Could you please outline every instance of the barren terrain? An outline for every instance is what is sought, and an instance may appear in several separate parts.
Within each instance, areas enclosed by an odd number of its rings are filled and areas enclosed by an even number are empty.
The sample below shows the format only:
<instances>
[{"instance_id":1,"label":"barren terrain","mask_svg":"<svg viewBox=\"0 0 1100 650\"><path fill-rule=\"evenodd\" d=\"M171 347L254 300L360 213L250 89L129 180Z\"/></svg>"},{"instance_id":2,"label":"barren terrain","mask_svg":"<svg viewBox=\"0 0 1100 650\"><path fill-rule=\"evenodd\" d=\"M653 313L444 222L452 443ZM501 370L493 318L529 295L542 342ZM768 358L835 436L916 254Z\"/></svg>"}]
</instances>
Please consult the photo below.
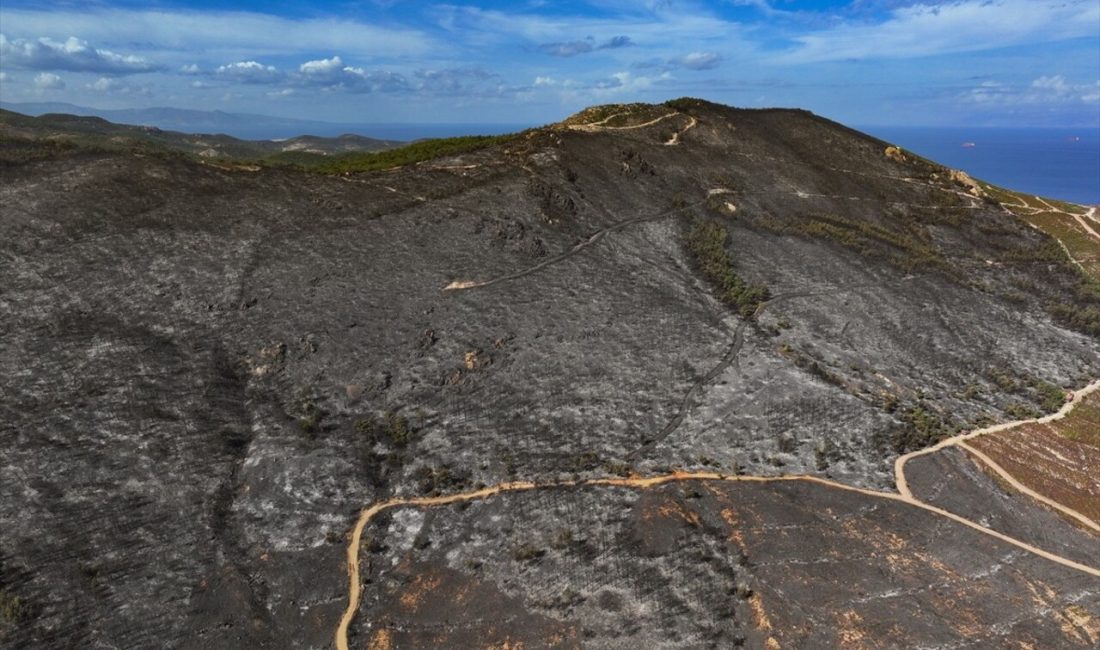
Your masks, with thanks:
<instances>
[{"instance_id":1,"label":"barren terrain","mask_svg":"<svg viewBox=\"0 0 1100 650\"><path fill-rule=\"evenodd\" d=\"M958 433L1059 409L1065 392L1100 378L1100 296L1084 273L1087 245L1013 211L1012 201L894 147L800 110L736 110L691 99L660 106L606 107L481 148L377 171L327 174L181 156L0 138L0 541L1 639L14 647L332 647L345 620L351 647L523 646L654 647L1096 647L1100 612L1094 536L1053 510L1001 487L954 447L913 459L907 472L914 499L895 493L895 459ZM1053 442L1027 437L1043 462L1017 468L1011 436L969 441L1034 489L1086 513L1088 504L1071 498L1092 462L1069 454L1070 443L1091 444L1090 424ZM440 506L411 501L468 494L514 482L540 486ZM360 558L359 603L347 617L350 556ZM1049 205L1065 224L1090 218L1083 208ZM627 483L676 472L701 474L658 485ZM364 521L371 505L394 504Z\"/></svg>"}]
</instances>

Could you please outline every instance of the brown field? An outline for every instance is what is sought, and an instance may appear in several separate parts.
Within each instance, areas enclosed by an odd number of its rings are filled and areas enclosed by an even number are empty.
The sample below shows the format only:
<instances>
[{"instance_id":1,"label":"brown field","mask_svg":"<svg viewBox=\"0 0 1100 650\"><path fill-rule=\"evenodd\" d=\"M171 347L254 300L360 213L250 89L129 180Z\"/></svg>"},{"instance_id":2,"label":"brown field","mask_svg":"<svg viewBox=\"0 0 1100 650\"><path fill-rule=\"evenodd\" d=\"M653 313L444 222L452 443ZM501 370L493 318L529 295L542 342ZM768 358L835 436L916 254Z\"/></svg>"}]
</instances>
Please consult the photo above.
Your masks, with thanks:
<instances>
[{"instance_id":1,"label":"brown field","mask_svg":"<svg viewBox=\"0 0 1100 650\"><path fill-rule=\"evenodd\" d=\"M1100 243L1081 224L1073 215L1085 215L1085 207L1053 200L1040 198L991 186L985 186L986 191L1006 208L1032 225L1062 242L1068 252L1093 279L1100 280Z\"/></svg>"},{"instance_id":2,"label":"brown field","mask_svg":"<svg viewBox=\"0 0 1100 650\"><path fill-rule=\"evenodd\" d=\"M1095 521L1100 520L1100 392L1089 396L1066 418L1045 424L1028 424L995 434L980 436L968 442L986 454L1024 485L1045 496L1077 511Z\"/></svg>"},{"instance_id":3,"label":"brown field","mask_svg":"<svg viewBox=\"0 0 1100 650\"><path fill-rule=\"evenodd\" d=\"M1100 279L1100 244L1071 216L1064 213L1044 211L1032 214L1020 214L1025 220L1058 239L1066 246L1072 256L1093 278Z\"/></svg>"}]
</instances>

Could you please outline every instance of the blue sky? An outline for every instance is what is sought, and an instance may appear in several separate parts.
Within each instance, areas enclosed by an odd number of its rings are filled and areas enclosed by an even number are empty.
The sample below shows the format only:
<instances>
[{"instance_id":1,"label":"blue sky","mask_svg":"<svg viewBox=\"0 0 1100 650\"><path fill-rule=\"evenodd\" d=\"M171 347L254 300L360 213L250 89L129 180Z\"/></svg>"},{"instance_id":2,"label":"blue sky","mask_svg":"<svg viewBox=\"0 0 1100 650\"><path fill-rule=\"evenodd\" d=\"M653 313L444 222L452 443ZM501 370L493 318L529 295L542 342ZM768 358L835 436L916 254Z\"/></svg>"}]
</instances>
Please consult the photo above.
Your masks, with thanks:
<instances>
[{"instance_id":1,"label":"blue sky","mask_svg":"<svg viewBox=\"0 0 1100 650\"><path fill-rule=\"evenodd\" d=\"M62 101L99 108L171 107L224 110L343 122L474 122L539 123L558 120L585 106L598 103L663 100L688 94L736 106L800 106L842 122L860 125L1070 126L1100 128L1100 2L1096 0L718 0L712 1L622 0L443 3L385 0L330 2L97 1L67 2L4 0L0 13L0 99L12 102Z\"/></svg>"}]
</instances>

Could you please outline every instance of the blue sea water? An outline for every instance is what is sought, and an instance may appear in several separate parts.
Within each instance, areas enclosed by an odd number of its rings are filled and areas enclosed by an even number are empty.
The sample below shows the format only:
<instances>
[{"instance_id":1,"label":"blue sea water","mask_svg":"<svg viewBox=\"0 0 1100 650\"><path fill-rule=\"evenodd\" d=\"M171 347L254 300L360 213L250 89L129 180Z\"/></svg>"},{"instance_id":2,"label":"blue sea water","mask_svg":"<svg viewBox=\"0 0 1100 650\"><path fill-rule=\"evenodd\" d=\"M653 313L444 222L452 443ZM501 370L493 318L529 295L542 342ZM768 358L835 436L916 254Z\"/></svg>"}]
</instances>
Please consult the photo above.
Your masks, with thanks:
<instances>
[{"instance_id":1,"label":"blue sea water","mask_svg":"<svg viewBox=\"0 0 1100 650\"><path fill-rule=\"evenodd\" d=\"M1100 129L1024 128L990 128L886 127L861 127L865 132L914 152L924 157L952 168L964 170L973 177L1014 190L1087 205L1100 205Z\"/></svg>"}]
</instances>

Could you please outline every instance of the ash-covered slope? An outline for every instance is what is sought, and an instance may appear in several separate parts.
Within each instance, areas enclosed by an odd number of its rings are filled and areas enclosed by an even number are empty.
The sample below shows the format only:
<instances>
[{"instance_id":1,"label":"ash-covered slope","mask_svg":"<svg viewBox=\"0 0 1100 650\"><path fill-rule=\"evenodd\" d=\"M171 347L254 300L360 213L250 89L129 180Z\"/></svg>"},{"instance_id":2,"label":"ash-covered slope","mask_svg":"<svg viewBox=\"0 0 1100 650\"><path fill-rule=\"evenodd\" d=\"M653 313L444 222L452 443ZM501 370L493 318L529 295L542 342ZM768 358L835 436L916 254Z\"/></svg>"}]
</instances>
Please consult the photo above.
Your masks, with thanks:
<instances>
[{"instance_id":1,"label":"ash-covered slope","mask_svg":"<svg viewBox=\"0 0 1100 650\"><path fill-rule=\"evenodd\" d=\"M19 606L4 631L17 645L64 647L87 644L206 647L327 647L346 600L345 535L360 507L388 496L455 492L479 485L697 468L770 476L810 473L865 487L888 488L894 456L962 428L1047 406L1052 391L1100 376L1100 345L1086 318L1098 304L1055 241L1019 220L958 175L803 111L742 111L686 99L669 105L600 108L494 147L392 170L337 176L207 165L173 156L64 152L0 167L0 364L0 467L0 590ZM917 517L922 553L968 553L969 536L929 534L941 522ZM413 539L460 539L462 531L417 534L427 524L395 517L387 535L408 540L399 553L423 551ZM569 603L532 604L518 587L508 595L541 620L569 622ZM1098 616L1099 589L1076 586L1074 602ZM807 527L815 548L836 544L825 527ZM979 627L1006 623L995 607L976 614ZM921 627L933 642L948 624L933 615ZM969 566L988 571L1002 554L983 551ZM604 498L592 525L615 516L616 500ZM520 540L476 538L498 554ZM670 626L702 602L668 609ZM596 639L579 629L564 642ZM1043 571L1044 563L1029 557L1026 571ZM631 610L604 608L611 620Z\"/></svg>"}]
</instances>

